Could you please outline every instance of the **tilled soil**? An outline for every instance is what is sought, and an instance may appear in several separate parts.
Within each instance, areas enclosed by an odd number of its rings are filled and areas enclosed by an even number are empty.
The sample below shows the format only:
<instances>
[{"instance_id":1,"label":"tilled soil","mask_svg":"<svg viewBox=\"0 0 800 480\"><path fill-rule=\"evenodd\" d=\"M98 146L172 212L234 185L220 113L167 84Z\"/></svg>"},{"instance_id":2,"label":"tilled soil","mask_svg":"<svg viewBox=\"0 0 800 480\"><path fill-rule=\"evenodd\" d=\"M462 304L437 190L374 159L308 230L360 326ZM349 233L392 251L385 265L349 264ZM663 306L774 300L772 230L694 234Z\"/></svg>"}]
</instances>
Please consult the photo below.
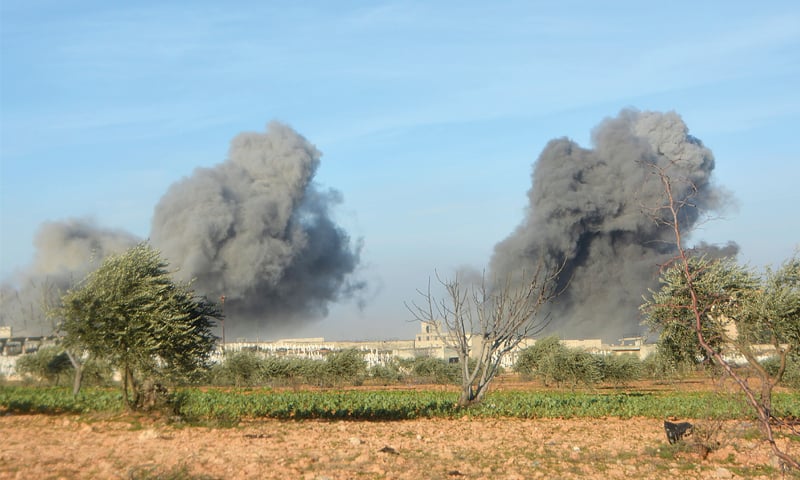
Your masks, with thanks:
<instances>
[{"instance_id":1,"label":"tilled soil","mask_svg":"<svg viewBox=\"0 0 800 480\"><path fill-rule=\"evenodd\" d=\"M252 421L229 427L181 426L145 417L105 418L33 415L9 415L0 417L0 478L30 479L218 478L229 479L520 479L548 478L671 479L781 478L780 471L765 442L760 441L753 422L732 421L711 425L716 431L714 450L704 458L690 437L682 446L669 446L661 421L652 419L473 419L424 419L392 422Z\"/></svg>"}]
</instances>

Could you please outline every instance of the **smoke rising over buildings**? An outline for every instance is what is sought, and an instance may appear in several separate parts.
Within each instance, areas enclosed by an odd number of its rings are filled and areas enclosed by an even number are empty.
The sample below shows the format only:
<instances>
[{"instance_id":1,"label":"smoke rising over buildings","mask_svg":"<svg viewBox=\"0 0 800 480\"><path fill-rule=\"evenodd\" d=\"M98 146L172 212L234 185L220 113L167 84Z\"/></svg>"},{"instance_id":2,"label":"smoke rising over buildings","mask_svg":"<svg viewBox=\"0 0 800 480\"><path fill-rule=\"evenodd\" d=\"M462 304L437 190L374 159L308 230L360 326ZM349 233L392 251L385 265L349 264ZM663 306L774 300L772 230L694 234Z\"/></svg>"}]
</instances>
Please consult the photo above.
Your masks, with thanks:
<instances>
[{"instance_id":1,"label":"smoke rising over buildings","mask_svg":"<svg viewBox=\"0 0 800 480\"><path fill-rule=\"evenodd\" d=\"M36 335L49 334L52 329L51 321L45 318L46 305L54 305L59 295L71 287L97 266L108 254L119 253L141 241L137 237L125 231L105 228L88 219L70 219L64 221L46 222L41 225L34 240L36 251L32 265L27 269L16 274L13 282L17 287L5 282L0 287L0 324L9 325L21 335Z\"/></svg>"},{"instance_id":2,"label":"smoke rising over buildings","mask_svg":"<svg viewBox=\"0 0 800 480\"><path fill-rule=\"evenodd\" d=\"M307 140L285 125L271 122L265 133L242 133L232 141L228 159L215 167L197 169L191 176L172 185L156 207L152 224L151 241L178 270L177 275L182 280L195 279L194 288L212 298L225 297L226 328L234 335L259 335L273 330L290 331L290 326L326 315L328 303L354 294L364 286L350 278L359 263L360 247L332 220L330 209L341 201L341 196L336 190L323 190L312 181L319 165L320 153Z\"/></svg>"},{"instance_id":3,"label":"smoke rising over buildings","mask_svg":"<svg viewBox=\"0 0 800 480\"><path fill-rule=\"evenodd\" d=\"M584 148L565 138L550 141L534 165L527 213L518 228L495 246L489 272L496 278L535 268L540 257L550 266L563 264L561 283L569 286L550 307L551 329L566 337L602 337L612 341L622 334L641 332L638 308L648 287L657 286L658 267L674 256L672 231L654 221L652 209L664 204L663 188L651 166L668 169L678 201L691 197L692 208L684 208L680 223L685 234L692 231L703 211L717 211L729 201L728 195L711 181L715 160L710 150L690 134L678 114L626 110L598 125L592 133L592 148ZM161 250L180 280L194 279L194 289L215 301L225 295L226 334L231 337L283 335L297 326L324 316L330 303L357 295L366 287L357 278L361 247L333 220L332 209L343 200L340 194L313 182L322 155L307 140L283 124L271 123L263 133L242 133L232 141L227 160L210 168L201 168L171 186L155 207L150 238L153 245ZM106 255L120 252L140 241L133 234L103 228L85 219L43 224L36 238L36 255L32 265L0 290L0 321L29 336L49 331L40 311L45 297L69 287L98 265ZM734 242L721 247L700 243L693 247L714 256L735 255L739 248Z\"/></svg>"},{"instance_id":4,"label":"smoke rising over buildings","mask_svg":"<svg viewBox=\"0 0 800 480\"><path fill-rule=\"evenodd\" d=\"M329 303L358 294L365 286L352 278L358 265L361 245L353 241L331 216L331 209L343 200L337 191L320 187L313 182L321 154L304 138L285 125L271 122L265 133L242 133L233 140L227 161L211 168L199 168L190 176L172 185L156 206L152 223L151 243L162 252L179 280L195 280L193 286L196 292L216 302L225 294L226 333L232 336L268 336L276 332L287 333L299 322L314 321L325 315ZM50 333L51 327L41 312L43 294L54 297L79 281L107 255L121 252L141 240L123 231L105 229L85 220L45 223L37 234L35 259L32 265L0 289L1 324L11 325L20 335Z\"/></svg>"},{"instance_id":5,"label":"smoke rising over buildings","mask_svg":"<svg viewBox=\"0 0 800 480\"><path fill-rule=\"evenodd\" d=\"M657 285L658 267L674 256L674 238L669 226L655 222L654 210L664 204L664 189L652 166L664 168L673 180L674 194L679 201L690 199L693 206L684 208L680 222L684 233L691 232L702 212L717 211L727 203L728 195L710 181L715 162L711 151L689 134L687 127L677 114L624 110L616 117L605 120L592 131L592 149L583 148L565 137L548 143L534 165L526 216L513 233L496 245L491 262L492 275L499 279L523 269L532 272L541 257L547 266L563 265L559 283L567 288L548 308L551 320L550 330L568 337L603 337L612 341L619 335L641 332L638 308L647 289ZM720 248L705 244L695 247L715 254L735 254L739 247L730 242L726 247Z\"/></svg>"}]
</instances>

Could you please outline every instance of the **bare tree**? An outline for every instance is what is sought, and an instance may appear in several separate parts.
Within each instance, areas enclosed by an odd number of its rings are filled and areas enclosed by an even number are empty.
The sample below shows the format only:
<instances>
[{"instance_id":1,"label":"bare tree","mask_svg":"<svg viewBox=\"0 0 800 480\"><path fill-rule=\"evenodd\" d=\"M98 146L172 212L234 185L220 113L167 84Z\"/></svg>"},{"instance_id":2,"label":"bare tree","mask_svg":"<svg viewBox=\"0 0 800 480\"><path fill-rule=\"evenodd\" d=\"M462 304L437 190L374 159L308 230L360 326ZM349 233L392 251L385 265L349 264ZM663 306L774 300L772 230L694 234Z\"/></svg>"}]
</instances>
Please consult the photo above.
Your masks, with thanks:
<instances>
[{"instance_id":1,"label":"bare tree","mask_svg":"<svg viewBox=\"0 0 800 480\"><path fill-rule=\"evenodd\" d=\"M663 187L665 198L664 204L652 209L653 218L658 222L669 227L674 235L677 254L672 263L666 266L677 269L682 274L688 301L653 306L690 312L690 326L702 351L732 379L743 394L747 403L754 411L761 429L775 456L789 467L800 469L800 463L777 445L772 423L782 421L774 415L771 403L771 391L782 375L786 364L786 356L793 345L781 344L776 334L783 333L776 326L776 318L757 318L760 328L770 328L771 340L779 355L781 364L777 379L771 379L745 342L738 342L711 325L719 320L712 315L716 308L724 309L723 303L731 300L731 296L721 295L715 297L701 296L696 282L704 272L703 268L698 268L690 253L684 246L681 219L685 212L699 207L692 202L698 190L690 188L688 194L678 197L675 193L675 183L685 186L687 182L692 186L690 181L670 172L668 167L652 165L653 171ZM725 357L712 336L717 334L722 335L722 341L737 348L761 377L761 396ZM771 315L776 311L767 309L744 309L744 315ZM790 336L797 340L797 320L792 318L783 318L784 322L794 325Z\"/></svg>"},{"instance_id":2,"label":"bare tree","mask_svg":"<svg viewBox=\"0 0 800 480\"><path fill-rule=\"evenodd\" d=\"M430 280L426 291L418 290L423 302L405 304L416 320L432 325L438 338L448 347L456 351L461 368L461 379L462 389L458 404L463 407L478 403L483 399L492 381L498 372L502 357L517 347L522 340L539 334L547 325L548 317L538 318L540 308L555 296L556 277L559 271L547 271L540 263L531 277L521 273L520 278L507 277L501 284L488 286L484 273L479 284L467 285L458 275L453 279L442 279L437 272L436 279L446 292L440 299L432 293Z\"/></svg>"}]
</instances>

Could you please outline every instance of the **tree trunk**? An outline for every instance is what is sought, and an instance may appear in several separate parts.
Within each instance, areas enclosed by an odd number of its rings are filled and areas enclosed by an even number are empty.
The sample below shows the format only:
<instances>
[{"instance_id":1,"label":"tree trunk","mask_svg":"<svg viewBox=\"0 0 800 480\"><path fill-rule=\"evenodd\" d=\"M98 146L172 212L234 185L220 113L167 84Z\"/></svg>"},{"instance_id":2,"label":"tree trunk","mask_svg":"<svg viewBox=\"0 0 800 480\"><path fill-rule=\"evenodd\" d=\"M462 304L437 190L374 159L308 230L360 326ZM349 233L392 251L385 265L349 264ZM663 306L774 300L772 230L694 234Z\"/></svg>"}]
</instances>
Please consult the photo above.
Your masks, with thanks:
<instances>
[{"instance_id":1,"label":"tree trunk","mask_svg":"<svg viewBox=\"0 0 800 480\"><path fill-rule=\"evenodd\" d=\"M77 356L73 355L69 350L65 350L66 353L75 371L73 380L73 384L72 393L73 397L77 397L80 391L82 382L82 377L83 371L81 362L79 362Z\"/></svg>"},{"instance_id":2,"label":"tree trunk","mask_svg":"<svg viewBox=\"0 0 800 480\"><path fill-rule=\"evenodd\" d=\"M133 383L133 378L132 373L128 364L126 363L124 366L123 379L123 394L124 400L127 410L131 411L135 409L134 408L135 403L131 401L129 390L135 395L135 387Z\"/></svg>"},{"instance_id":3,"label":"tree trunk","mask_svg":"<svg viewBox=\"0 0 800 480\"><path fill-rule=\"evenodd\" d=\"M463 387L458 403L459 407L467 407L475 403L475 399L473 391L472 385L468 385Z\"/></svg>"},{"instance_id":4,"label":"tree trunk","mask_svg":"<svg viewBox=\"0 0 800 480\"><path fill-rule=\"evenodd\" d=\"M138 385L134 377L132 368L128 368L127 371L128 372L129 384L132 397L131 402L131 410L138 410L141 405L142 399L142 394L141 390L140 385Z\"/></svg>"},{"instance_id":5,"label":"tree trunk","mask_svg":"<svg viewBox=\"0 0 800 480\"><path fill-rule=\"evenodd\" d=\"M488 383L483 383L485 384L479 384L479 385L473 396L473 401L474 403L478 403L482 402L487 392L488 388Z\"/></svg>"},{"instance_id":6,"label":"tree trunk","mask_svg":"<svg viewBox=\"0 0 800 480\"><path fill-rule=\"evenodd\" d=\"M75 370L73 382L72 393L73 397L77 397L80 391L82 382L82 376L83 372L82 365L75 366Z\"/></svg>"},{"instance_id":7,"label":"tree trunk","mask_svg":"<svg viewBox=\"0 0 800 480\"><path fill-rule=\"evenodd\" d=\"M761 377L761 403L766 413L768 421L772 416L772 392L774 385L768 377Z\"/></svg>"}]
</instances>

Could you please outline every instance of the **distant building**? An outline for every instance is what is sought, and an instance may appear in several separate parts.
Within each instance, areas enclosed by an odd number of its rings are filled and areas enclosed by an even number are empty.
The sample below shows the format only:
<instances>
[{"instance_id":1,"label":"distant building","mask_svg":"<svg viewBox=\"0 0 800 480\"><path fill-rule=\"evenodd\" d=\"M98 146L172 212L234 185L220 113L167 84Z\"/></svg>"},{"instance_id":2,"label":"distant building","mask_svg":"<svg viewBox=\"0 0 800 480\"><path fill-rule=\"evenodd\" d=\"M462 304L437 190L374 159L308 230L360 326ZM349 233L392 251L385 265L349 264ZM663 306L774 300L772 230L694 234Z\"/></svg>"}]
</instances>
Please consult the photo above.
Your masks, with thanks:
<instances>
[{"instance_id":1,"label":"distant building","mask_svg":"<svg viewBox=\"0 0 800 480\"><path fill-rule=\"evenodd\" d=\"M214 361L221 361L225 353L249 351L265 356L294 357L322 360L331 352L349 349L363 350L365 359L370 366L384 364L394 358L409 359L426 356L440 359L454 363L459 361L454 339L447 340L446 334L434 322L420 322L420 329L413 340L343 341L327 341L322 337L299 338L270 341L239 339L219 345L213 357ZM645 345L643 337L625 337L616 345L605 345L598 339L568 339L560 341L569 348L579 348L596 354L633 354L643 358L653 350L654 345ZM13 337L11 327L0 327L0 355L15 364L17 356L35 352L41 347L56 342L56 337ZM534 338L524 338L516 348L502 357L501 364L504 368L511 368L516 362L520 351L537 343ZM477 354L480 350L483 339L482 335L470 335L467 341L472 355Z\"/></svg>"}]
</instances>

